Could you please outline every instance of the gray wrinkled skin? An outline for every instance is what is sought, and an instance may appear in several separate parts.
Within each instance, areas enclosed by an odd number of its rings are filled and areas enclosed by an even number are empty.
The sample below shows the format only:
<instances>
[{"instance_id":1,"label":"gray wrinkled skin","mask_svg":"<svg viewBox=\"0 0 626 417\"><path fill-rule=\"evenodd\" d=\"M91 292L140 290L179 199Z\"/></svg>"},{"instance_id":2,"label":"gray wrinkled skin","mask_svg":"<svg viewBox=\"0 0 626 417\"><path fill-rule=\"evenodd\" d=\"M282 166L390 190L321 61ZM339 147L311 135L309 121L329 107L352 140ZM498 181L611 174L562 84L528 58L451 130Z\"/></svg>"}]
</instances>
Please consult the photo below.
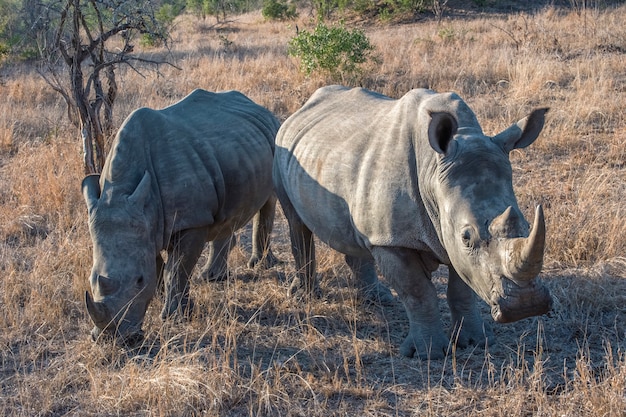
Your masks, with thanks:
<instances>
[{"instance_id":1,"label":"gray wrinkled skin","mask_svg":"<svg viewBox=\"0 0 626 417\"><path fill-rule=\"evenodd\" d=\"M551 307L550 294L535 276L541 271L545 239L545 226L541 207L537 208L532 231L519 208L512 187L512 170L508 155L511 149L527 147L537 138L543 126L546 109L539 109L494 137L484 135L473 112L456 94L417 89L396 100L366 90L331 86L318 90L303 107L284 122L277 135L274 174L276 191L290 226L292 248L298 273L290 289L293 294L311 295L316 291L314 234L333 248L343 253L354 273L373 294L387 297L375 273L375 264L397 292L408 314L410 330L399 351L406 356L441 358L449 347L449 336L461 347L471 344L483 344L494 335L478 313L474 292L491 306L494 319L501 323L546 313ZM448 300L453 322L449 334L444 334L431 274L441 264L449 264Z\"/></svg>"},{"instance_id":2,"label":"gray wrinkled skin","mask_svg":"<svg viewBox=\"0 0 626 417\"><path fill-rule=\"evenodd\" d=\"M95 339L103 333L130 344L141 339L144 315L161 278L165 287L165 303L161 317L189 314L190 306L188 279L207 241L212 242L209 262L202 273L208 279L222 279L226 273L226 260L232 244L232 233L253 218L253 248L250 267L262 262L267 266L276 262L268 245L276 202L271 178L275 136L280 124L270 112L237 92L212 93L197 89L181 101L162 110L143 108L134 111L123 124L118 133L101 174L86 177L83 182L83 192L88 209L89 227L93 245L93 265L90 280L93 297L86 293L86 305L95 326L91 336ZM163 250L167 250L167 263L160 257Z\"/></svg>"}]
</instances>

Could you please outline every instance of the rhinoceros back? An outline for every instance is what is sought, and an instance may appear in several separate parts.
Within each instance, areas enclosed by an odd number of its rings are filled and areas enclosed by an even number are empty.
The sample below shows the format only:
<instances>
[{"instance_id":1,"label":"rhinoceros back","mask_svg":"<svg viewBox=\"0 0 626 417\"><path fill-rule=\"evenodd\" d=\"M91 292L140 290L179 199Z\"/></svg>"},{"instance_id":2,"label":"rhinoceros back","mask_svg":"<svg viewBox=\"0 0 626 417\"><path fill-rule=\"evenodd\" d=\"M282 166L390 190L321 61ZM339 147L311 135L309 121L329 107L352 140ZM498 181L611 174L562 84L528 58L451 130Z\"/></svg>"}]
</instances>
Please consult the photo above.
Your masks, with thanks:
<instances>
[{"instance_id":1,"label":"rhinoceros back","mask_svg":"<svg viewBox=\"0 0 626 417\"><path fill-rule=\"evenodd\" d=\"M227 228L239 227L247 222L263 204L271 191L271 170L274 148L274 138L279 126L277 119L267 110L237 92L212 93L202 90L195 90L181 101L161 110L142 108L133 112L126 120L118 133L104 168L100 183L104 194L112 197L130 194L147 171L152 177L153 199L163 226L163 240L180 230L209 225Z\"/></svg>"},{"instance_id":2,"label":"rhinoceros back","mask_svg":"<svg viewBox=\"0 0 626 417\"><path fill-rule=\"evenodd\" d=\"M365 90L332 86L319 89L301 109L285 121L278 134L275 165L279 166L286 193L307 226L322 240L341 252L358 254L373 246L397 246L434 251L442 261L446 256L422 201L417 173L421 161L416 158L415 140L422 103L436 96L430 90L414 90L398 100Z\"/></svg>"}]
</instances>

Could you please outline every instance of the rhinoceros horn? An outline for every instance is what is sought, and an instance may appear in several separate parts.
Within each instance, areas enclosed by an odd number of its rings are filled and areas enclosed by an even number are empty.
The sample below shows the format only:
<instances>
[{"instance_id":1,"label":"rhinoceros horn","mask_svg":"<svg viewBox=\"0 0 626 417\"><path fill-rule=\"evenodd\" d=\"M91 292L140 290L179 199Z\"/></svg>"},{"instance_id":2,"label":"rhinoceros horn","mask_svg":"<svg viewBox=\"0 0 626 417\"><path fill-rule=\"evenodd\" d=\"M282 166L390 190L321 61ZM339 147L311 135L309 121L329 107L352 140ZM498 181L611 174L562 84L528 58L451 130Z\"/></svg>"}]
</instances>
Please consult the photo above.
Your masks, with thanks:
<instances>
[{"instance_id":1,"label":"rhinoceros horn","mask_svg":"<svg viewBox=\"0 0 626 417\"><path fill-rule=\"evenodd\" d=\"M86 291L85 296L85 301L87 310L92 320L97 327L101 329L105 329L111 322L110 315L106 306L102 303L94 301L88 291Z\"/></svg>"},{"instance_id":2,"label":"rhinoceros horn","mask_svg":"<svg viewBox=\"0 0 626 417\"><path fill-rule=\"evenodd\" d=\"M543 211L541 205L536 207L534 223L532 229L528 238L515 238L508 241L505 262L505 267L508 272L507 277L519 283L531 280L537 276L541 270L543 263L543 257L545 245L545 223Z\"/></svg>"},{"instance_id":3,"label":"rhinoceros horn","mask_svg":"<svg viewBox=\"0 0 626 417\"><path fill-rule=\"evenodd\" d=\"M516 227L519 222L519 217L512 208L510 205L504 212L493 220L490 225L489 230L492 235L508 236L516 231Z\"/></svg>"},{"instance_id":4,"label":"rhinoceros horn","mask_svg":"<svg viewBox=\"0 0 626 417\"><path fill-rule=\"evenodd\" d=\"M100 296L107 296L115 293L119 290L120 284L119 280L112 279L101 275L97 275L96 280L96 287L99 292Z\"/></svg>"}]
</instances>

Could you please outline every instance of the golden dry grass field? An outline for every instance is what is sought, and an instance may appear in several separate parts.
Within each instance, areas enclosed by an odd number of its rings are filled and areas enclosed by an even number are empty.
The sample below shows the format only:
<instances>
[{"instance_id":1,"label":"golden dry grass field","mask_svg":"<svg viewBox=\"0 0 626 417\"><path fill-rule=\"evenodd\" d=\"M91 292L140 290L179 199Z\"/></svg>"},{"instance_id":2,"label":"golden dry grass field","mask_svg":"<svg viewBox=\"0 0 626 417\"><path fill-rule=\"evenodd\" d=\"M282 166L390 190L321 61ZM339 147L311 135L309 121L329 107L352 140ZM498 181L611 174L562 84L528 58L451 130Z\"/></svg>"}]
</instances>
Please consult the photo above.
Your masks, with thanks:
<instances>
[{"instance_id":1,"label":"golden dry grass field","mask_svg":"<svg viewBox=\"0 0 626 417\"><path fill-rule=\"evenodd\" d=\"M0 70L0 414L10 416L410 416L626 416L626 10L625 6L605 11L588 9L584 14L549 8L532 13L475 15L398 25L370 25L362 27L376 48L377 59L357 83L395 98L418 86L459 93L472 107L487 134L496 133L538 106L550 106L546 127L535 145L512 153L515 191L527 219L538 202L546 212L548 238L543 278L555 298L552 314L505 325L492 324L498 341L488 347L451 351L444 361L425 361L401 357L397 350L409 326L400 302L386 308L360 301L341 256L320 244L318 254L323 298L300 304L287 297L287 286L294 273L285 223L279 210L273 237L274 251L285 263L265 272L246 269L249 229L243 230L230 259L232 277L221 283L191 282L196 309L190 322L162 322L159 316L162 300L152 301L145 320L146 342L134 352L90 341L91 323L83 304L91 264L91 246L80 188L83 173L79 135L68 123L63 100L26 64L5 64ZM118 124L139 106L165 107L198 87L210 90L238 89L285 120L318 88L332 81L319 76L307 78L299 72L297 61L287 55L287 41L295 35L295 25L309 29L314 23L305 11L297 22L263 22L259 12L239 17L218 28L188 16L177 21L171 58L180 69L162 66L159 75L122 69L118 72L120 93L115 112ZM445 268L435 275L445 324L449 324L445 295ZM142 54L164 56L165 50L147 49ZM491 322L486 304L482 313Z\"/></svg>"}]
</instances>

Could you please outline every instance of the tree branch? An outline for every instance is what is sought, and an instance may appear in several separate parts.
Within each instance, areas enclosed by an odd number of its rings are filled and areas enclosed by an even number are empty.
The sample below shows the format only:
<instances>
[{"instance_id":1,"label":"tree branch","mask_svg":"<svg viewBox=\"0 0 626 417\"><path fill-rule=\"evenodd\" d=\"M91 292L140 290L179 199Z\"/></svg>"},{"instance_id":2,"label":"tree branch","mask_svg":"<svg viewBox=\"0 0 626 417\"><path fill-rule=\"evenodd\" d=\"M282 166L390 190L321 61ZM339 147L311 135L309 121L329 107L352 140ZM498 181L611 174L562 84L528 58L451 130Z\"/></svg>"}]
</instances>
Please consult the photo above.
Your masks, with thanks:
<instances>
[{"instance_id":1,"label":"tree branch","mask_svg":"<svg viewBox=\"0 0 626 417\"><path fill-rule=\"evenodd\" d=\"M125 64L142 76L138 63L154 66L159 74L159 66L164 64L181 69L166 60L148 59L133 55L132 37L133 33L149 34L158 39L167 40L167 31L155 20L152 9L142 9L134 2L119 0L54 0L62 6L61 10L53 10L52 5L48 9L51 13L42 32L45 39L51 39L52 45L40 50L48 72L38 71L48 85L62 96L68 106L68 118L79 127L83 148L85 173L99 172L102 168L105 157L105 139L113 130L113 108L118 89L115 77L116 66ZM112 52L106 43L117 34L122 35L123 43L121 51ZM67 67L68 80L61 83L60 69L55 66L62 61Z\"/></svg>"}]
</instances>

